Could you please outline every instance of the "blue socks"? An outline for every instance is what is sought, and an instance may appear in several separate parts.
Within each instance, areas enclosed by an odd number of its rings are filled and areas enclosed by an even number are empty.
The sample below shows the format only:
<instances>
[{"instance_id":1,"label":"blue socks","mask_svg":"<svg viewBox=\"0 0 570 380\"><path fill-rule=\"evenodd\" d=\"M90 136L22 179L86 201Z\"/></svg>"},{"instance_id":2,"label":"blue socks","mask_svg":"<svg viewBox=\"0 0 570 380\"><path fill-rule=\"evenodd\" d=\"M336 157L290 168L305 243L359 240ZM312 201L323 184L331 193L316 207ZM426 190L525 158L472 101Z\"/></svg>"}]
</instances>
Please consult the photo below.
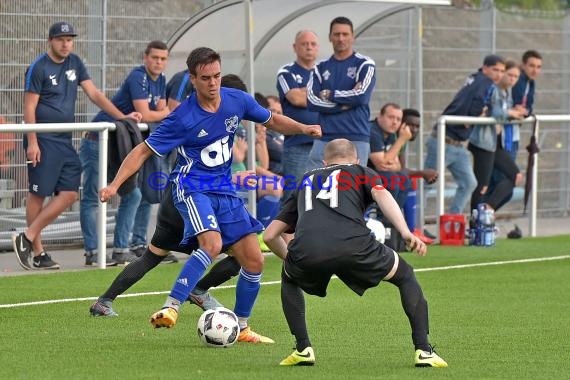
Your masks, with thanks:
<instances>
[{"instance_id":1,"label":"blue socks","mask_svg":"<svg viewBox=\"0 0 570 380\"><path fill-rule=\"evenodd\" d=\"M201 249L196 249L187 261L181 271L171 291L170 296L171 297L179 301L181 304L186 301L191 291L204 274L207 268L212 262L212 260L208 254Z\"/></svg>"},{"instance_id":2,"label":"blue socks","mask_svg":"<svg viewBox=\"0 0 570 380\"><path fill-rule=\"evenodd\" d=\"M261 273L250 273L242 268L240 270L236 288L236 300L234 312L238 317L246 318L250 316L258 294L260 289L260 285Z\"/></svg>"},{"instance_id":3,"label":"blue socks","mask_svg":"<svg viewBox=\"0 0 570 380\"><path fill-rule=\"evenodd\" d=\"M417 206L417 194L415 190L410 190L407 195L407 197L403 207L404 215L406 222L408 226L409 230L413 232L415 229L416 216Z\"/></svg>"}]
</instances>

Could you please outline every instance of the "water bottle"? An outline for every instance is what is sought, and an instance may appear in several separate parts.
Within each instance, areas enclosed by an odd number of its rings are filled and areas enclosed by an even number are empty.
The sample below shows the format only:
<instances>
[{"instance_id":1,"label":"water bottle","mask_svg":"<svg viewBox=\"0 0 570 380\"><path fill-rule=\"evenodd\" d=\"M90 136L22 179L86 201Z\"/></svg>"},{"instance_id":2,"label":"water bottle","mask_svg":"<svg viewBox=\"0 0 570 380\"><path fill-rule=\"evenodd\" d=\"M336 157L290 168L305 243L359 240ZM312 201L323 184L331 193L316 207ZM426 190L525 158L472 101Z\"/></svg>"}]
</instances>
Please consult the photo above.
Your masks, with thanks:
<instances>
[{"instance_id":1,"label":"water bottle","mask_svg":"<svg viewBox=\"0 0 570 380\"><path fill-rule=\"evenodd\" d=\"M471 217L469 225L469 245L477 245L477 237L478 215L478 211L476 208L472 210Z\"/></svg>"},{"instance_id":2,"label":"water bottle","mask_svg":"<svg viewBox=\"0 0 570 380\"><path fill-rule=\"evenodd\" d=\"M486 216L485 221L486 219L485 232L485 246L493 246L495 243L495 221L494 210L492 209L486 209Z\"/></svg>"}]
</instances>

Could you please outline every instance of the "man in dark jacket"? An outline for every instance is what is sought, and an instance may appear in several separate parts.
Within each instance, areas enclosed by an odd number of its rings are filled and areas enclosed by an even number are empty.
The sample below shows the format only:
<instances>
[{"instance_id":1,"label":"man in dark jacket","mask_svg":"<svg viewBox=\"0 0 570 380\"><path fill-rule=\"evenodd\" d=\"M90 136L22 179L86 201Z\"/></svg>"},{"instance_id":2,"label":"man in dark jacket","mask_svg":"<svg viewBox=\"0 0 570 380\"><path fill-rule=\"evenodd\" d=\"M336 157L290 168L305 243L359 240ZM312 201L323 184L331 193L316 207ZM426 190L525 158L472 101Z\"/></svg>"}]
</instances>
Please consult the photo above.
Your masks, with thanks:
<instances>
[{"instance_id":1,"label":"man in dark jacket","mask_svg":"<svg viewBox=\"0 0 570 380\"><path fill-rule=\"evenodd\" d=\"M457 185L455 196L449 211L452 214L461 214L477 184L471 164L469 153L464 146L471 133L471 125L447 125L445 140L445 165L450 171ZM498 82L504 74L505 68L504 58L496 55L489 55L484 58L482 69L468 77L464 85L455 96L451 103L446 107L442 114L447 115L470 116L478 117L483 114L486 97L494 83ZM437 124L427 142L427 154L424 168L436 169L437 163Z\"/></svg>"}]
</instances>

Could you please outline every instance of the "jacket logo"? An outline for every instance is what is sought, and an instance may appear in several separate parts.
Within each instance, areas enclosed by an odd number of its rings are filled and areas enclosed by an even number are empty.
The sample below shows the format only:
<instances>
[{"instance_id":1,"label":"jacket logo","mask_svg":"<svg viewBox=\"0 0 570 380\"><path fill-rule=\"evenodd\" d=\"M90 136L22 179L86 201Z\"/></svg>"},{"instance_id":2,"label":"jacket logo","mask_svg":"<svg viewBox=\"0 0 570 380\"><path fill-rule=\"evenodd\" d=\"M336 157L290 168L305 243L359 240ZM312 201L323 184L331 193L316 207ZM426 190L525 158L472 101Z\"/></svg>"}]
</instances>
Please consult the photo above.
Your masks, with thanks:
<instances>
[{"instance_id":1,"label":"jacket logo","mask_svg":"<svg viewBox=\"0 0 570 380\"><path fill-rule=\"evenodd\" d=\"M54 74L50 75L49 74L49 78L51 81L53 86L57 86L58 85L56 75Z\"/></svg>"},{"instance_id":2,"label":"jacket logo","mask_svg":"<svg viewBox=\"0 0 570 380\"><path fill-rule=\"evenodd\" d=\"M347 70L347 76L352 79L356 78L356 67L349 67Z\"/></svg>"},{"instance_id":3,"label":"jacket logo","mask_svg":"<svg viewBox=\"0 0 570 380\"><path fill-rule=\"evenodd\" d=\"M331 73L327 70L325 70L325 71L322 76L324 77L322 78L326 81L328 80L331 75Z\"/></svg>"}]
</instances>

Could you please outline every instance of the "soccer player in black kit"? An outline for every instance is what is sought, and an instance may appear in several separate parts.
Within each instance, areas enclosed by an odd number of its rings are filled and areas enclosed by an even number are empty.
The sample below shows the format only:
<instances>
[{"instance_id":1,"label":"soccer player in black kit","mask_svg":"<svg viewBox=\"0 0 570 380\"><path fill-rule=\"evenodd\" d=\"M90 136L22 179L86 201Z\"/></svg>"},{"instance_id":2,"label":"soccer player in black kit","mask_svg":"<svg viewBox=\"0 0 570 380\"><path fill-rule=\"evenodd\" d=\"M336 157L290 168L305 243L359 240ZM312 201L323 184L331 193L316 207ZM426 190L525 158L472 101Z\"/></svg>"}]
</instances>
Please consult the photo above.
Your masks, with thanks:
<instances>
[{"instance_id":1,"label":"soccer player in black kit","mask_svg":"<svg viewBox=\"0 0 570 380\"><path fill-rule=\"evenodd\" d=\"M406 240L409 248L421 256L427 253L426 245L409 231L399 207L389 192L382 187L382 183L376 172L359 165L355 146L345 138L330 141L325 147L324 156L325 167L305 173L303 181L284 205L280 213L263 234L266 243L278 256L285 257L282 273L281 297L283 310L290 329L296 340L296 350L279 364L286 366L315 364L315 357L307 330L305 318L305 305L303 291L309 294L324 297L332 275L336 275L360 297L366 289L377 286L382 281L388 281L399 288L403 308L410 322L415 350L414 365L426 367L447 367L447 363L435 353L428 340L428 306L412 269L396 252L375 240L363 219L364 211L369 204L376 200L383 213L393 224ZM294 232L295 236L288 246L281 237L282 232Z\"/></svg>"}]
</instances>

